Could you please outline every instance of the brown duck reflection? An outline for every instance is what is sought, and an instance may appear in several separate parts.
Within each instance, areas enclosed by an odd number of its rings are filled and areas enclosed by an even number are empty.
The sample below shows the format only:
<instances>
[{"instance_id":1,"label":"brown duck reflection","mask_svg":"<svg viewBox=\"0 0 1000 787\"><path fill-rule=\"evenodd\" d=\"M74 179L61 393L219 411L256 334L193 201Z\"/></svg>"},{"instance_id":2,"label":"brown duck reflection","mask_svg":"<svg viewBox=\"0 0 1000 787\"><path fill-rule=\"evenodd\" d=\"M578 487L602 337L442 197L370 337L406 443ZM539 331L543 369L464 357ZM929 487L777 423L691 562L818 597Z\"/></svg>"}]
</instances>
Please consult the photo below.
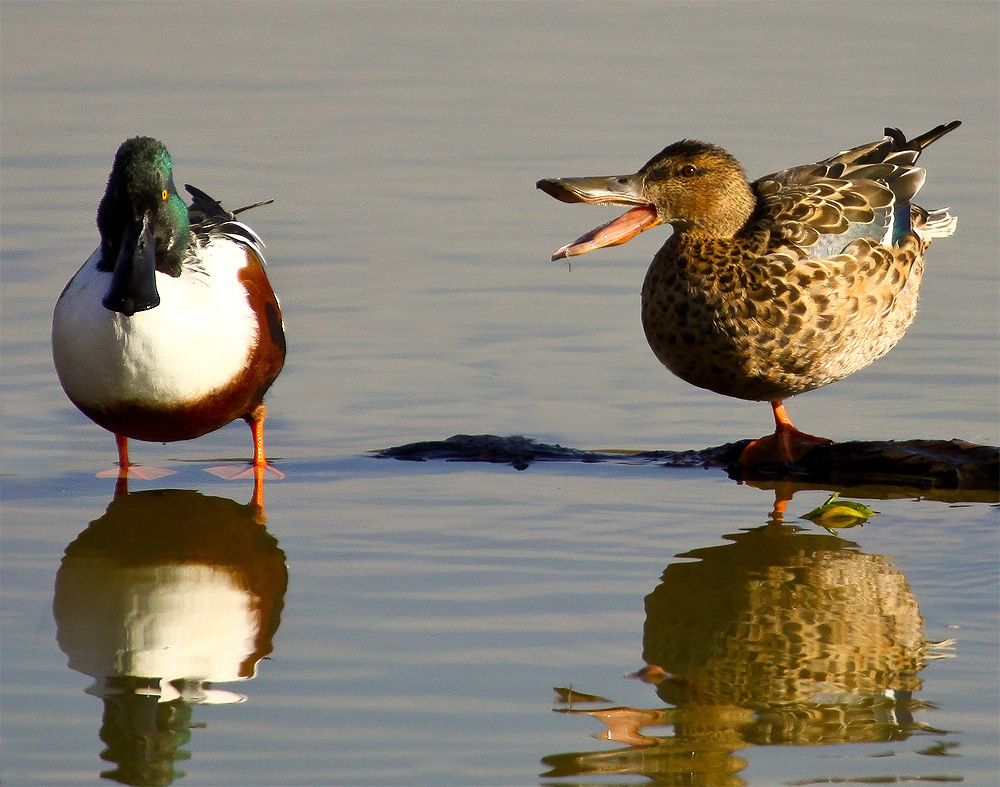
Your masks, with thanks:
<instances>
[{"instance_id":1,"label":"brown duck reflection","mask_svg":"<svg viewBox=\"0 0 1000 787\"><path fill-rule=\"evenodd\" d=\"M101 777L128 784L168 784L184 773L175 770L175 761L191 756L180 748L190 737L192 704L229 704L247 699L241 694L215 688L211 684L253 679L258 662L272 651L287 584L285 556L266 529L263 507L205 495L189 490L156 490L116 495L104 515L90 524L67 548L56 581L53 606L59 643L71 668L95 678L87 692L103 699L104 709L100 735L107 748L101 756L117 766Z\"/></svg>"},{"instance_id":2,"label":"brown duck reflection","mask_svg":"<svg viewBox=\"0 0 1000 787\"><path fill-rule=\"evenodd\" d=\"M946 643L930 644L923 637L920 610L903 574L885 556L865 554L851 541L782 524L779 516L764 526L724 537L729 543L686 552L665 569L660 585L647 596L642 658L648 666L634 676L655 684L659 697L674 707L645 710L625 707L596 709L562 708L562 712L592 715L608 726L598 737L627 744L629 748L603 752L556 755L544 759L550 777L589 774L642 774L658 784L744 785L738 774L747 764L736 752L750 745L789 744L807 745L903 740L915 729L931 729L914 721L912 711L925 706L911 697L922 685L918 674L929 658L939 657ZM645 727L673 726L673 736L656 735Z\"/></svg>"}]
</instances>

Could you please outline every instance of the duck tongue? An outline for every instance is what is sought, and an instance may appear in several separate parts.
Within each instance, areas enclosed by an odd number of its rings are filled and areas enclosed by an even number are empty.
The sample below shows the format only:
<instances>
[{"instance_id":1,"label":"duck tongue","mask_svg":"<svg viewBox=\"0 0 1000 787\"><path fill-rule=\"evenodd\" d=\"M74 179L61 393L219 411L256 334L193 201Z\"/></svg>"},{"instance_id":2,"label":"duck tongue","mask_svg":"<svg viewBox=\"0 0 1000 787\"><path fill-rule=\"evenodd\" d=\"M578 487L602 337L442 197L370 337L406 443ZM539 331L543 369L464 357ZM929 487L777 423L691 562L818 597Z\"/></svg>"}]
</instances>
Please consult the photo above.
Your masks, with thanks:
<instances>
[{"instance_id":1,"label":"duck tongue","mask_svg":"<svg viewBox=\"0 0 1000 787\"><path fill-rule=\"evenodd\" d=\"M658 224L657 209L652 205L641 205L630 210L618 218L587 233L573 242L562 247L553 254L552 260L557 260L586 253L601 248L623 244L642 232Z\"/></svg>"}]
</instances>

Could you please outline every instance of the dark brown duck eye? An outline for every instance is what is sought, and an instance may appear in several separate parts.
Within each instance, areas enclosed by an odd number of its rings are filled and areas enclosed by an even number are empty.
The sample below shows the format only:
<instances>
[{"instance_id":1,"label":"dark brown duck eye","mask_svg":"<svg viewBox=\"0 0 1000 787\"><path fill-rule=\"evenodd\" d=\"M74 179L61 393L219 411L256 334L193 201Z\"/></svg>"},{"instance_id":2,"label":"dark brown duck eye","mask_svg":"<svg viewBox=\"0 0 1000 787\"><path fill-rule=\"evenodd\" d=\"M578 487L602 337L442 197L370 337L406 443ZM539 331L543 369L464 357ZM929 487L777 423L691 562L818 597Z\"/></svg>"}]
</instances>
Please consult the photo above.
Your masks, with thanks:
<instances>
[{"instance_id":1,"label":"dark brown duck eye","mask_svg":"<svg viewBox=\"0 0 1000 787\"><path fill-rule=\"evenodd\" d=\"M681 167L680 171L680 175L684 177L689 177L694 176L697 172L696 168L692 164L688 164Z\"/></svg>"}]
</instances>

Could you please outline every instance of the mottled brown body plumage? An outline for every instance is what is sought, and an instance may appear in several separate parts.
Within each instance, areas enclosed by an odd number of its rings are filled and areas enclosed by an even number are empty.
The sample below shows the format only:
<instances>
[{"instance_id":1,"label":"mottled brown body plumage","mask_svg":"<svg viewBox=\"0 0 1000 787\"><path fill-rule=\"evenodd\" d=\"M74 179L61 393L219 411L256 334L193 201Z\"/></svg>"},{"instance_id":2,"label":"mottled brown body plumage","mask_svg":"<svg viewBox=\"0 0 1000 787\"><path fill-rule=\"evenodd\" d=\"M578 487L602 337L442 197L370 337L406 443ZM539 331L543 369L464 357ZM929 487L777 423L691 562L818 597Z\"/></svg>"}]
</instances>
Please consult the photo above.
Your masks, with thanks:
<instances>
[{"instance_id":1,"label":"mottled brown body plumage","mask_svg":"<svg viewBox=\"0 0 1000 787\"><path fill-rule=\"evenodd\" d=\"M828 260L794 259L788 254L767 253L767 231L752 232L736 240L718 239L693 231L674 235L657 254L646 275L642 293L642 321L647 340L656 357L677 376L694 385L741 399L770 401L796 395L842 379L882 356L898 342L914 318L923 268L922 255L929 243L911 235L901 247L891 251L858 239L842 254Z\"/></svg>"},{"instance_id":2,"label":"mottled brown body plumage","mask_svg":"<svg viewBox=\"0 0 1000 787\"><path fill-rule=\"evenodd\" d=\"M720 147L687 139L667 147L632 176L546 179L536 185L561 201L635 205L628 213L555 252L554 260L621 243L660 223L672 224L674 232L650 264L642 291L642 321L650 347L662 363L687 382L731 397L772 402L779 430L793 431L780 400L835 382L867 366L895 346L913 320L923 271L923 256L932 238L952 234L957 221L945 210L927 211L911 203L926 174L914 164L923 148L960 125L955 120L908 141L898 129L886 129L885 139L842 152L821 162L785 170L748 183L739 162Z\"/></svg>"}]
</instances>

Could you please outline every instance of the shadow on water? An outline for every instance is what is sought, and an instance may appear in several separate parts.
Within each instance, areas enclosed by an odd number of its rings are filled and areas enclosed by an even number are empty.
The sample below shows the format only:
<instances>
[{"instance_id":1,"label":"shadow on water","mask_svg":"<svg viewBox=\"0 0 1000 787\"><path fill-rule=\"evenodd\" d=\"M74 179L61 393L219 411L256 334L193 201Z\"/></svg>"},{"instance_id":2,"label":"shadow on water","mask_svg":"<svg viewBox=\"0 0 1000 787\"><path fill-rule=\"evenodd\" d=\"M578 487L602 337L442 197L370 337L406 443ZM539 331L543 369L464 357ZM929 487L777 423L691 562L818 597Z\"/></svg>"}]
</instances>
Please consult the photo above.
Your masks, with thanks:
<instances>
[{"instance_id":1,"label":"shadow on water","mask_svg":"<svg viewBox=\"0 0 1000 787\"><path fill-rule=\"evenodd\" d=\"M265 527L264 507L179 489L164 489L129 493L122 483L104 515L92 522L67 548L56 578L53 606L59 646L68 658L68 667L95 679L85 691L103 700L100 738L106 746L100 757L116 766L100 776L129 785L166 785L185 774L174 766L191 755L180 748L191 739L192 705L239 703L247 697L210 685L253 679L258 662L269 654L280 620L288 580L284 554Z\"/></svg>"},{"instance_id":2,"label":"shadow on water","mask_svg":"<svg viewBox=\"0 0 1000 787\"><path fill-rule=\"evenodd\" d=\"M781 511L791 495L782 489L767 524L725 536L726 543L677 554L680 560L667 566L658 585L645 599L646 617L643 634L643 669L627 677L645 680L668 707L592 707L613 701L556 688L558 713L592 716L605 726L592 737L626 745L610 751L558 753L543 758L546 778L587 776L640 775L662 785L746 785L739 774L748 764L737 752L752 745L819 745L902 741L915 734L949 735L916 718L919 711L934 707L914 696L923 686L919 673L929 660L949 657L954 641L927 642L918 603L902 572L886 556L863 553L857 544L833 534L809 532L784 522ZM912 780L953 781L951 776L916 776ZM672 728L672 735L651 728Z\"/></svg>"}]
</instances>

